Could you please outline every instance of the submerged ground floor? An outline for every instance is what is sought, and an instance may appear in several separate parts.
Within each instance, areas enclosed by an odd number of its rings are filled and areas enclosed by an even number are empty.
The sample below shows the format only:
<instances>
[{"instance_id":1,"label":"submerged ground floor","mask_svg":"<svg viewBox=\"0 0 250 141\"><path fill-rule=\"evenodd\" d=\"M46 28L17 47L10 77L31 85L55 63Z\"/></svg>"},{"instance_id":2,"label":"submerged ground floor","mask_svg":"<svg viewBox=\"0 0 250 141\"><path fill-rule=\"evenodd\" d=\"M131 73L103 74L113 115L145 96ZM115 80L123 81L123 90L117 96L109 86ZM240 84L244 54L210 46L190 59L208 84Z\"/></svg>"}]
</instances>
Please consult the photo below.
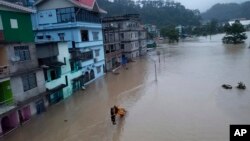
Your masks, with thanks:
<instances>
[{"instance_id":1,"label":"submerged ground floor","mask_svg":"<svg viewBox=\"0 0 250 141\"><path fill-rule=\"evenodd\" d=\"M177 45L162 45L161 54L159 59L156 52L151 52L152 58L147 57L139 59L135 62L129 64L127 69L121 68L119 75L110 73L98 79L89 85L85 91L80 90L72 96L48 109L45 113L35 117L26 124L3 138L5 141L22 141L26 140L39 141L132 141L150 141L154 140L161 141L191 141L198 140L209 141L213 140L220 141L229 140L229 124L249 124L250 97L248 87L250 87L250 66L249 62L250 58L250 49L247 48L248 44L236 46L229 46L221 44L221 40L215 40L214 36L211 41L205 38L185 42L181 42ZM124 119L118 119L117 125L112 125L110 118L110 107L115 104L123 106L129 111ZM234 88L231 90L225 90L221 88L221 84L226 83L236 86L239 81L243 81L248 88L244 91ZM155 82L154 63L151 59L157 60L157 73L158 81Z\"/></svg>"}]
</instances>

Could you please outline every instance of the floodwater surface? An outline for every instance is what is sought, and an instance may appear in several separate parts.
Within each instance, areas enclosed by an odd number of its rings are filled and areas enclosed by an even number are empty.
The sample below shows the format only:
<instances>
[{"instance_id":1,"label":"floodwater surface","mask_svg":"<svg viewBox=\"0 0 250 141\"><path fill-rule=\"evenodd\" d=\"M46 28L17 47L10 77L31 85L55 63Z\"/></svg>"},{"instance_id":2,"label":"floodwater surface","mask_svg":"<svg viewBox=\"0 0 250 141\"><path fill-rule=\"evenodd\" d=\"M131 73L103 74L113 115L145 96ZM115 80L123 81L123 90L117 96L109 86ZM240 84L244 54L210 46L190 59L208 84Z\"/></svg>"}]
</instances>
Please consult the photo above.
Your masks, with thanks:
<instances>
[{"instance_id":1,"label":"floodwater surface","mask_svg":"<svg viewBox=\"0 0 250 141\"><path fill-rule=\"evenodd\" d=\"M229 141L229 124L250 124L250 58L249 39L245 44L237 45L224 45L220 42L223 35L216 35L211 38L207 37L186 40L174 45L161 44L158 50L161 52L160 59L155 51L149 52L151 56L140 58L135 62L128 65L129 69L119 69L120 74L116 75L109 73L87 86L86 91L80 91L64 101L56 105L49 108L45 114L35 117L29 122L3 138L5 141L154 141ZM123 106L129 111L124 119L118 119L117 125L112 125L110 119L110 107L115 104ZM235 87L240 80L247 85L247 90L238 90ZM231 90L225 90L220 86L225 83L231 84L234 88ZM155 80L154 59L157 64L157 83ZM250 39L250 32L248 36Z\"/></svg>"}]
</instances>

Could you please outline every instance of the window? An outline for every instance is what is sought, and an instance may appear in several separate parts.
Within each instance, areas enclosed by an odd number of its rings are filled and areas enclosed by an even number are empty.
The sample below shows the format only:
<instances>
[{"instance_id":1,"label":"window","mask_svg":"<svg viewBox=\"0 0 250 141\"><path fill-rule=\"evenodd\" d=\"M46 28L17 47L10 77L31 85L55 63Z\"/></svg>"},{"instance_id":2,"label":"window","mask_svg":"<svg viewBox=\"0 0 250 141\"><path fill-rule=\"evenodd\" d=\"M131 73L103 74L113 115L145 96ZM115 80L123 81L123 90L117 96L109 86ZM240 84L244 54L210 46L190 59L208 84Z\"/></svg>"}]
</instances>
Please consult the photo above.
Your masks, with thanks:
<instances>
[{"instance_id":1,"label":"window","mask_svg":"<svg viewBox=\"0 0 250 141\"><path fill-rule=\"evenodd\" d=\"M30 56L29 47L27 46L17 46L15 47L14 48L15 56L19 58L19 62L20 61L30 60L31 59Z\"/></svg>"},{"instance_id":2,"label":"window","mask_svg":"<svg viewBox=\"0 0 250 141\"><path fill-rule=\"evenodd\" d=\"M124 44L121 44L121 49L124 49Z\"/></svg>"},{"instance_id":3,"label":"window","mask_svg":"<svg viewBox=\"0 0 250 141\"><path fill-rule=\"evenodd\" d=\"M114 45L110 45L111 52L115 52L116 49Z\"/></svg>"},{"instance_id":4,"label":"window","mask_svg":"<svg viewBox=\"0 0 250 141\"><path fill-rule=\"evenodd\" d=\"M124 39L124 33L121 33L121 38Z\"/></svg>"},{"instance_id":5,"label":"window","mask_svg":"<svg viewBox=\"0 0 250 141\"><path fill-rule=\"evenodd\" d=\"M64 41L65 33L58 33L59 39L62 41Z\"/></svg>"},{"instance_id":6,"label":"window","mask_svg":"<svg viewBox=\"0 0 250 141\"><path fill-rule=\"evenodd\" d=\"M34 73L30 74L27 74L23 76L22 77L23 87L24 91L27 91L32 89L36 87L37 87L36 74Z\"/></svg>"},{"instance_id":7,"label":"window","mask_svg":"<svg viewBox=\"0 0 250 141\"><path fill-rule=\"evenodd\" d=\"M76 18L75 17L75 10L72 6L71 8L61 8L56 10L57 16L57 20L59 23L68 22L74 22Z\"/></svg>"},{"instance_id":8,"label":"window","mask_svg":"<svg viewBox=\"0 0 250 141\"><path fill-rule=\"evenodd\" d=\"M95 50L95 55L97 58L100 54L99 55L100 50L98 49L99 50Z\"/></svg>"},{"instance_id":9,"label":"window","mask_svg":"<svg viewBox=\"0 0 250 141\"><path fill-rule=\"evenodd\" d=\"M101 66L98 66L97 69L97 73L100 73L101 71Z\"/></svg>"},{"instance_id":10,"label":"window","mask_svg":"<svg viewBox=\"0 0 250 141\"><path fill-rule=\"evenodd\" d=\"M87 61L93 59L93 51L87 51L89 52L84 52L79 54L80 60L85 61Z\"/></svg>"},{"instance_id":11,"label":"window","mask_svg":"<svg viewBox=\"0 0 250 141\"><path fill-rule=\"evenodd\" d=\"M77 11L76 18L77 21L80 21L94 23L100 23L101 21L100 14L98 12L90 11L80 8L76 8L75 11Z\"/></svg>"},{"instance_id":12,"label":"window","mask_svg":"<svg viewBox=\"0 0 250 141\"><path fill-rule=\"evenodd\" d=\"M40 40L44 39L44 36L37 36L37 39Z\"/></svg>"},{"instance_id":13,"label":"window","mask_svg":"<svg viewBox=\"0 0 250 141\"><path fill-rule=\"evenodd\" d=\"M17 19L10 19L10 24L12 29L17 29L18 28L18 24Z\"/></svg>"},{"instance_id":14,"label":"window","mask_svg":"<svg viewBox=\"0 0 250 141\"><path fill-rule=\"evenodd\" d=\"M88 32L88 30L81 30L81 37L82 41L89 41Z\"/></svg>"},{"instance_id":15,"label":"window","mask_svg":"<svg viewBox=\"0 0 250 141\"><path fill-rule=\"evenodd\" d=\"M99 33L100 32L92 32L93 36L93 40L95 41L99 40L99 35L98 37Z\"/></svg>"}]
</instances>

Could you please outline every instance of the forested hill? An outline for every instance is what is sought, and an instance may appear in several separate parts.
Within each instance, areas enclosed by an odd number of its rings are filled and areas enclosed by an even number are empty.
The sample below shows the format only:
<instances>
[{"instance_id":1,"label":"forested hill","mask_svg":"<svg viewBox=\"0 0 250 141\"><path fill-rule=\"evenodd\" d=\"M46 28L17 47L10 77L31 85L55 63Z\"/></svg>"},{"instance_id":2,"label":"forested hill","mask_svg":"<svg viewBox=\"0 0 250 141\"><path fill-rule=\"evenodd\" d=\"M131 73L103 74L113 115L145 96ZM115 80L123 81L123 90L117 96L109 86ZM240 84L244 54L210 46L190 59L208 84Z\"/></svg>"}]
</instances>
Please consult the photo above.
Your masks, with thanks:
<instances>
[{"instance_id":1,"label":"forested hill","mask_svg":"<svg viewBox=\"0 0 250 141\"><path fill-rule=\"evenodd\" d=\"M141 15L141 18L144 23L148 23L157 25L161 27L168 25L199 25L200 21L200 12L197 10L191 10L187 9L182 5L179 3L175 2L171 2L167 0L140 0L136 2L132 0L115 0L111 2L107 0L98 0L98 2L99 6L106 10L109 13L105 16L112 16L119 15L136 13Z\"/></svg>"},{"instance_id":2,"label":"forested hill","mask_svg":"<svg viewBox=\"0 0 250 141\"><path fill-rule=\"evenodd\" d=\"M213 6L208 10L204 13L202 13L202 16L203 20L207 20L216 19L222 22L227 21L231 19L240 18L245 18L250 19L250 1L248 1L241 4L232 3L224 4L217 4Z\"/></svg>"}]
</instances>

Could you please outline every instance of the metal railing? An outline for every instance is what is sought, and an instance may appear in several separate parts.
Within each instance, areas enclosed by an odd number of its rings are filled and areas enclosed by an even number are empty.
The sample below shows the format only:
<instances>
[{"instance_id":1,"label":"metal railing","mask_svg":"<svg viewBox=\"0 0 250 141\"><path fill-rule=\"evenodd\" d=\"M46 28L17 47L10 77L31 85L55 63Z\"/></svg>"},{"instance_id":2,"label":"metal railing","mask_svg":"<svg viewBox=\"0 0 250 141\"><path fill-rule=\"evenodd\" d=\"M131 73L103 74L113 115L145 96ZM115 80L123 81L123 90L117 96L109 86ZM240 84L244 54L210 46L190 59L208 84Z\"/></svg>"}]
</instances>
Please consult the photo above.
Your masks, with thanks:
<instances>
[{"instance_id":1,"label":"metal railing","mask_svg":"<svg viewBox=\"0 0 250 141\"><path fill-rule=\"evenodd\" d=\"M7 76L11 73L10 72L9 66L5 65L6 66L0 66L0 78Z\"/></svg>"}]
</instances>

